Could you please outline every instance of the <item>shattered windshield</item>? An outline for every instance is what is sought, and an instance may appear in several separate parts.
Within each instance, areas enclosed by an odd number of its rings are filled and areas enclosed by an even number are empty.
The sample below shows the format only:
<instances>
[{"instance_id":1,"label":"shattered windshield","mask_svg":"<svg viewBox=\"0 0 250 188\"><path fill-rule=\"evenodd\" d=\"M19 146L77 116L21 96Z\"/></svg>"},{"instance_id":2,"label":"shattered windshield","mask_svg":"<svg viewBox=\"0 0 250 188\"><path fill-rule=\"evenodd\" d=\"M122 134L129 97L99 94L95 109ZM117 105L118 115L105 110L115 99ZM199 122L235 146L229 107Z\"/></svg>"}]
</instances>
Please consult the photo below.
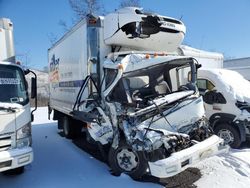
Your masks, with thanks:
<instances>
[{"instance_id":1,"label":"shattered windshield","mask_svg":"<svg viewBox=\"0 0 250 188\"><path fill-rule=\"evenodd\" d=\"M21 104L23 105L28 103L28 97L27 88L25 83L25 79L23 73L23 72L19 67L7 65L0 65L0 102L5 103L16 103Z\"/></svg>"},{"instance_id":2,"label":"shattered windshield","mask_svg":"<svg viewBox=\"0 0 250 188\"><path fill-rule=\"evenodd\" d=\"M179 90L180 86L187 84L195 80L192 68L189 63L185 62L186 63L175 61L167 63L162 64L152 67L147 67L147 68L131 72L124 74L124 75L115 87L113 91L110 96L110 100L125 103L132 103L136 101L146 101L152 100L158 97L161 97Z\"/></svg>"}]
</instances>

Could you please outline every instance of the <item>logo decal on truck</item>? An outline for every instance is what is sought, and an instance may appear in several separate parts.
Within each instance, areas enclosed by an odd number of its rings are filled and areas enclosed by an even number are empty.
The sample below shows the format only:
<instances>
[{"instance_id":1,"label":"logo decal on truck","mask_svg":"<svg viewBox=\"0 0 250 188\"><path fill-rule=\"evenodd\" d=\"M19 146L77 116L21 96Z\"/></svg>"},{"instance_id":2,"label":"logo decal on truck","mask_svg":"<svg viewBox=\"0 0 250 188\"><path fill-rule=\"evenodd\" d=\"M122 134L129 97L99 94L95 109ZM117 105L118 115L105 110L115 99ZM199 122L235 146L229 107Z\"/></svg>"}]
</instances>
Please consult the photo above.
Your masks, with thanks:
<instances>
[{"instance_id":1,"label":"logo decal on truck","mask_svg":"<svg viewBox=\"0 0 250 188\"><path fill-rule=\"evenodd\" d=\"M59 68L59 64L60 60L58 57L57 60L54 53L51 59L50 66L50 71L49 76L50 82L58 82L59 80L59 70L58 72Z\"/></svg>"},{"instance_id":2,"label":"logo decal on truck","mask_svg":"<svg viewBox=\"0 0 250 188\"><path fill-rule=\"evenodd\" d=\"M0 78L0 85L19 85L20 83L20 79L14 78Z\"/></svg>"}]
</instances>

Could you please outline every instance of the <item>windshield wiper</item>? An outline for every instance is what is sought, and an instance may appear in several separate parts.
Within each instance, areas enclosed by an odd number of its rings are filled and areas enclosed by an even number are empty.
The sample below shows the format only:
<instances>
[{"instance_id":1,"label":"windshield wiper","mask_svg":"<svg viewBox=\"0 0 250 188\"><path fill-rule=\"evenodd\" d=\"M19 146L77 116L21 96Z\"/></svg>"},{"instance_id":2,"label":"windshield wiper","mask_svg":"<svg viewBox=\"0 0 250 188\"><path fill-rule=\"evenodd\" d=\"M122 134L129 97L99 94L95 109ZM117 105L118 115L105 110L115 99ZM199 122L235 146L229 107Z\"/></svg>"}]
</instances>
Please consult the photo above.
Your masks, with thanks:
<instances>
[{"instance_id":1,"label":"windshield wiper","mask_svg":"<svg viewBox=\"0 0 250 188\"><path fill-rule=\"evenodd\" d=\"M2 111L13 112L13 113L17 111L14 110L16 109L12 107L8 107L0 106L0 110Z\"/></svg>"}]
</instances>

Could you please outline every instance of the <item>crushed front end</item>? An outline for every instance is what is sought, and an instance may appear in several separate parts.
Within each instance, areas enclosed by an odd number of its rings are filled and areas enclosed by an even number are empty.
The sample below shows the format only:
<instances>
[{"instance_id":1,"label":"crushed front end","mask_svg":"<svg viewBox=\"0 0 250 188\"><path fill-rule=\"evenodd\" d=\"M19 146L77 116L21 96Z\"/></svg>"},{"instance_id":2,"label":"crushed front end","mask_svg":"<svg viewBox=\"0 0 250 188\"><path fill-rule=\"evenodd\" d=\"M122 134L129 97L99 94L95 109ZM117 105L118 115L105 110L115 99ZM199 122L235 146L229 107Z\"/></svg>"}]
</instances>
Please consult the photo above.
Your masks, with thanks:
<instances>
[{"instance_id":1,"label":"crushed front end","mask_svg":"<svg viewBox=\"0 0 250 188\"><path fill-rule=\"evenodd\" d=\"M119 127L120 133L116 139L122 139L124 134L126 142L134 151L142 153L148 164L151 175L158 177L169 177L179 173L189 166L198 162L207 157L223 152L227 152L229 146L225 146L223 140L213 134L209 127L209 124L206 118L202 99L195 85L196 75L196 66L192 59L180 60L172 60L168 63L164 63L145 68L145 63L143 68L125 73L124 71L116 85L107 96L109 107L114 109L112 113L116 119L115 124ZM112 144L114 148L118 146L119 140ZM137 66L133 65L134 69Z\"/></svg>"}]
</instances>

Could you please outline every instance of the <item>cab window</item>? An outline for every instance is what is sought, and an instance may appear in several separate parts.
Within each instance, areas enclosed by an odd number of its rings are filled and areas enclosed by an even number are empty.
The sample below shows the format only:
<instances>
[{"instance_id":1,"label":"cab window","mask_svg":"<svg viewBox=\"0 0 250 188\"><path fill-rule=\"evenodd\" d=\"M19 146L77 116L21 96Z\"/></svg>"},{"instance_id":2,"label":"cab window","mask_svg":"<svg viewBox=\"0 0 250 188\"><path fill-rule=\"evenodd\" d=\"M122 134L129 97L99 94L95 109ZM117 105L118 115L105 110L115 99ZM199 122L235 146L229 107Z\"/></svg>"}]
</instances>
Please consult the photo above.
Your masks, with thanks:
<instances>
[{"instance_id":1,"label":"cab window","mask_svg":"<svg viewBox=\"0 0 250 188\"><path fill-rule=\"evenodd\" d=\"M211 91L212 90L213 90L215 86L214 85L212 82L206 79L197 79L197 86L200 92L205 92L207 90Z\"/></svg>"}]
</instances>

